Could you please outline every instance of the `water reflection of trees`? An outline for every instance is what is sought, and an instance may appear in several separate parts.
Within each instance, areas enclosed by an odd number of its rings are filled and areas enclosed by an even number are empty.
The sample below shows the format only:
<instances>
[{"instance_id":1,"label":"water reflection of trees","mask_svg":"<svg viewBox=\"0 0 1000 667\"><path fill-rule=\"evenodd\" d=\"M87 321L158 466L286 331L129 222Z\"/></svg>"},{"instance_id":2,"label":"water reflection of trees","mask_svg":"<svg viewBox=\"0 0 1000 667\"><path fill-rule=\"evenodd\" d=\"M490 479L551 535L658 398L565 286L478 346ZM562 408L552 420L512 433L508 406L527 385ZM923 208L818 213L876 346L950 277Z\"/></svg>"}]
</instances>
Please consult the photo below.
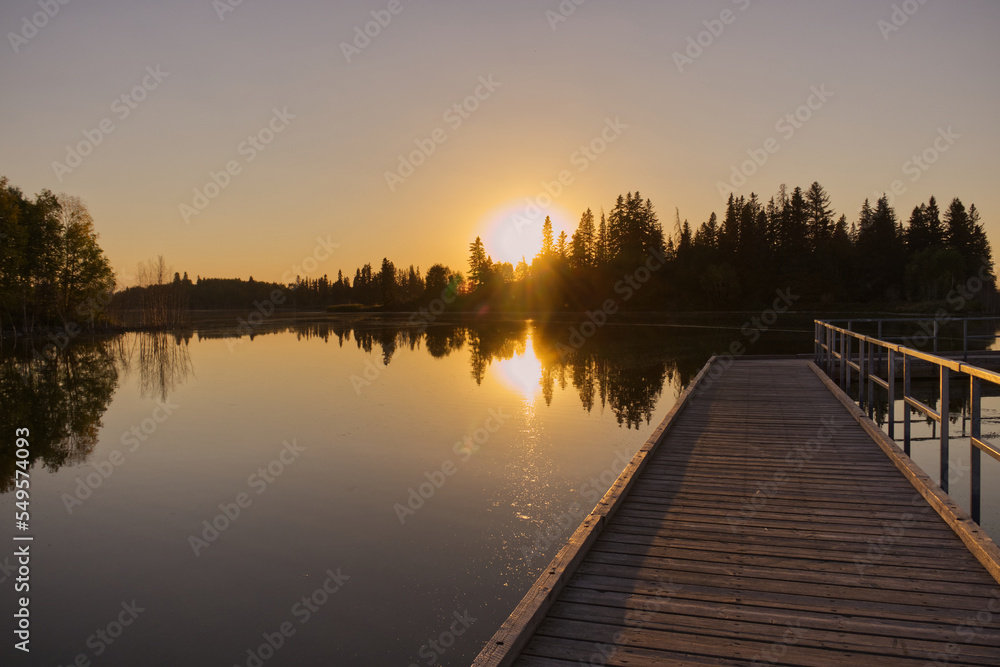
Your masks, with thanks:
<instances>
[{"instance_id":1,"label":"water reflection of trees","mask_svg":"<svg viewBox=\"0 0 1000 667\"><path fill-rule=\"evenodd\" d=\"M691 380L705 360L683 354L683 346L677 346L663 330L638 327L612 326L598 330L594 336L578 347L572 345L567 334L569 327L565 325L536 326L533 338L536 353L543 364L542 395L549 403L557 381L562 389L570 385L576 389L583 408L589 412L600 402L601 409L610 408L618 423L630 428L650 424L658 401L666 385L678 389Z\"/></svg>"},{"instance_id":2,"label":"water reflection of trees","mask_svg":"<svg viewBox=\"0 0 1000 667\"><path fill-rule=\"evenodd\" d=\"M467 329L466 335L470 351L470 359L471 373L477 384L481 384L485 376L486 370L493 361L507 360L519 355L525 354L526 350L528 329L526 323L499 323Z\"/></svg>"},{"instance_id":3,"label":"water reflection of trees","mask_svg":"<svg viewBox=\"0 0 1000 667\"><path fill-rule=\"evenodd\" d=\"M124 375L128 376L137 372L140 395L144 398L158 398L165 401L170 392L186 381L193 372L189 349L190 335L175 333L156 332L146 333L126 334L115 339L111 342Z\"/></svg>"},{"instance_id":4,"label":"water reflection of trees","mask_svg":"<svg viewBox=\"0 0 1000 667\"><path fill-rule=\"evenodd\" d=\"M570 340L570 323L533 324L519 321L480 323L473 326L458 324L435 324L422 329L401 322L361 318L352 320L280 323L254 334L263 335L291 331L300 339L318 339L337 342L341 347L352 342L366 353L381 353L383 363L389 365L397 349L424 349L437 359L462 350L469 354L470 373L477 384L482 383L492 365L527 353L528 340L541 365L540 389L546 404L552 404L556 386L575 389L584 410L610 409L620 424L629 428L639 428L652 422L657 403L666 385L679 389L692 379L705 361L703 346L693 350L677 343L670 331L659 328L612 326L602 328L580 346L574 347ZM721 345L729 346L728 337Z\"/></svg>"},{"instance_id":5,"label":"water reflection of trees","mask_svg":"<svg viewBox=\"0 0 1000 667\"><path fill-rule=\"evenodd\" d=\"M142 395L165 400L173 389L187 378L192 369L186 341L181 335L141 333L96 340L75 342L57 353L43 357L39 350L45 343L21 342L0 351L0 432L10 434L17 428L29 428L29 461L33 465L39 462L50 471L85 462L97 444L103 416L120 381L130 373L137 373ZM0 439L0 493L13 489L17 458L13 437Z\"/></svg>"},{"instance_id":6,"label":"water reflection of trees","mask_svg":"<svg viewBox=\"0 0 1000 667\"><path fill-rule=\"evenodd\" d=\"M79 344L44 359L27 349L4 355L0 367L0 432L12 435L15 428L29 428L30 462L40 461L49 471L85 461L96 445L102 417L117 386L118 370L113 350L107 344ZM13 488L16 460L13 438L0 439L0 491L5 492Z\"/></svg>"},{"instance_id":7,"label":"water reflection of trees","mask_svg":"<svg viewBox=\"0 0 1000 667\"><path fill-rule=\"evenodd\" d=\"M949 397L947 409L953 436L965 437L968 433L970 416L969 387L967 376L962 375L957 378L953 377L949 387ZM921 378L912 381L911 392L912 397L936 410L941 410L939 382L933 379ZM871 401L871 418L882 428L887 428L889 417L889 405L886 391L876 386ZM907 405L905 409L909 410L911 425L923 424L932 431L933 437L937 437L938 427L937 421ZM902 415L894 415L896 422L896 439L901 440L903 436ZM983 396L996 396L1000 391L984 385ZM902 387L897 378L896 397L897 403L902 401ZM860 407L868 414L869 403L867 399ZM857 401L856 387L852 387L851 396ZM955 426L959 427L956 432Z\"/></svg>"}]
</instances>

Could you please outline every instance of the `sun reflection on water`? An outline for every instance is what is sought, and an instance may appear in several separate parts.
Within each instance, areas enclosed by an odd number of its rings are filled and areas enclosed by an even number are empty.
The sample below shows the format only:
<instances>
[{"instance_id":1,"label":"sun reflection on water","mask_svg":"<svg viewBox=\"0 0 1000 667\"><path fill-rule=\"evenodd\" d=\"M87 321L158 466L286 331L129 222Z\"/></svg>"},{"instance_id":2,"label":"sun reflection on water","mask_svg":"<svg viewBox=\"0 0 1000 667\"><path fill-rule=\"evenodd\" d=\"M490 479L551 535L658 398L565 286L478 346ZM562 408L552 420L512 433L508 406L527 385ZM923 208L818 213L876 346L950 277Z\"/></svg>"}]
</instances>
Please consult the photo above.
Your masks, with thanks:
<instances>
[{"instance_id":1,"label":"sun reflection on water","mask_svg":"<svg viewBox=\"0 0 1000 667\"><path fill-rule=\"evenodd\" d=\"M523 354L515 354L512 358L500 361L498 365L499 376L505 384L520 394L524 398L526 403L533 404L536 397L541 392L542 364L535 352L533 347L532 338L528 336Z\"/></svg>"}]
</instances>

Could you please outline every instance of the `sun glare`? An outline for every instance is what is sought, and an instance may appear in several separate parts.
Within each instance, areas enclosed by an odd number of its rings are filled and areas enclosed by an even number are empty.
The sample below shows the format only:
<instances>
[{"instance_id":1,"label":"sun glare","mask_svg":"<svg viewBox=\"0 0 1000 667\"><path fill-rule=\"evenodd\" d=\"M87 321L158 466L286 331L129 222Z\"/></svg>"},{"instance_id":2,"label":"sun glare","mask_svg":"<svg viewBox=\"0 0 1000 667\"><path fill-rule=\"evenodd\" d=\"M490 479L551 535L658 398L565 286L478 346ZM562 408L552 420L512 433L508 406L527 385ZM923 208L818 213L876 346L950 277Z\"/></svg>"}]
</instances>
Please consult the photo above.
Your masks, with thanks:
<instances>
[{"instance_id":1,"label":"sun glare","mask_svg":"<svg viewBox=\"0 0 1000 667\"><path fill-rule=\"evenodd\" d=\"M486 231L482 236L488 254L497 262L509 262L515 265L523 258L530 264L532 259L540 252L544 219L547 214L552 220L555 238L564 230L569 236L575 228L568 222L573 219L570 213L557 205L551 205L544 210L532 205L530 198L507 203L492 210L483 219L478 228Z\"/></svg>"},{"instance_id":2,"label":"sun glare","mask_svg":"<svg viewBox=\"0 0 1000 667\"><path fill-rule=\"evenodd\" d=\"M529 336L526 342L525 352L506 360L500 361L498 365L499 376L508 386L519 393L526 399L531 399L541 391L542 365L533 348L532 340Z\"/></svg>"}]
</instances>

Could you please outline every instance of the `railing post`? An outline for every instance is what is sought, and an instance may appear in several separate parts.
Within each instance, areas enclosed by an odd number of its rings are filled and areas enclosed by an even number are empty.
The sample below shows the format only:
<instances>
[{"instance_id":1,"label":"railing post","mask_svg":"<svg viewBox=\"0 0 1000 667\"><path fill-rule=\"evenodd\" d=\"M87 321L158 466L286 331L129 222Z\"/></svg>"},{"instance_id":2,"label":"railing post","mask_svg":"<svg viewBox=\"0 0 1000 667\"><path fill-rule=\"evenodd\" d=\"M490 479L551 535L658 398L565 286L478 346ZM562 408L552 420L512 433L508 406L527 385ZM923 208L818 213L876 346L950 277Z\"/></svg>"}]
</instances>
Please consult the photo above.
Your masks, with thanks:
<instances>
[{"instance_id":1,"label":"railing post","mask_svg":"<svg viewBox=\"0 0 1000 667\"><path fill-rule=\"evenodd\" d=\"M828 361L828 347L821 345L820 349L821 359L821 367L828 371L827 365ZM825 344L828 343L828 331L824 322L819 324L820 329L821 343Z\"/></svg>"},{"instance_id":2,"label":"railing post","mask_svg":"<svg viewBox=\"0 0 1000 667\"><path fill-rule=\"evenodd\" d=\"M845 332L845 355L844 388L844 392L849 394L851 386L851 368L850 364L852 355L854 338L851 334Z\"/></svg>"},{"instance_id":3,"label":"railing post","mask_svg":"<svg viewBox=\"0 0 1000 667\"><path fill-rule=\"evenodd\" d=\"M832 376L831 355L831 331L828 326L824 325L824 336L826 344L825 355L825 368L828 376Z\"/></svg>"},{"instance_id":4,"label":"railing post","mask_svg":"<svg viewBox=\"0 0 1000 667\"><path fill-rule=\"evenodd\" d=\"M837 333L831 326L830 334L831 338L830 353L830 378L837 382L837 377L834 372L836 357L838 349Z\"/></svg>"},{"instance_id":5,"label":"railing post","mask_svg":"<svg viewBox=\"0 0 1000 667\"><path fill-rule=\"evenodd\" d=\"M895 354L893 350L889 348L887 359L888 408L888 430L889 438L895 440L895 425L894 412L895 390Z\"/></svg>"},{"instance_id":6,"label":"railing post","mask_svg":"<svg viewBox=\"0 0 1000 667\"><path fill-rule=\"evenodd\" d=\"M974 521L979 524L981 520L981 469L980 450L973 440L981 438L981 423L980 419L981 411L981 379L971 375L970 398L971 438L970 443L971 449L970 460L971 514Z\"/></svg>"},{"instance_id":7,"label":"railing post","mask_svg":"<svg viewBox=\"0 0 1000 667\"><path fill-rule=\"evenodd\" d=\"M858 341L859 348L858 353L858 396L859 406L861 405L865 397L864 388L865 390L865 371L866 367L865 362L865 342L863 338L859 338Z\"/></svg>"},{"instance_id":8,"label":"railing post","mask_svg":"<svg viewBox=\"0 0 1000 667\"><path fill-rule=\"evenodd\" d=\"M830 344L829 348L830 360L830 368L829 373L830 377L836 381L836 377L834 373L834 365L836 361L837 345L837 332L831 327L829 331L830 337Z\"/></svg>"},{"instance_id":9,"label":"railing post","mask_svg":"<svg viewBox=\"0 0 1000 667\"><path fill-rule=\"evenodd\" d=\"M882 322L881 318L878 322L878 328L877 339L881 341L883 340L882 333ZM879 368L881 369L882 353L882 349L880 345L877 354L877 363Z\"/></svg>"},{"instance_id":10,"label":"railing post","mask_svg":"<svg viewBox=\"0 0 1000 667\"><path fill-rule=\"evenodd\" d=\"M819 326L818 322L814 321L814 363L819 364L819 352L820 348L819 331Z\"/></svg>"},{"instance_id":11,"label":"railing post","mask_svg":"<svg viewBox=\"0 0 1000 667\"><path fill-rule=\"evenodd\" d=\"M873 416L874 404L873 396L874 392L874 381L872 377L872 366L874 359L874 349L876 345L870 343L868 346L868 362L867 366L868 372L867 395L867 414L870 420Z\"/></svg>"},{"instance_id":12,"label":"railing post","mask_svg":"<svg viewBox=\"0 0 1000 667\"><path fill-rule=\"evenodd\" d=\"M903 413L904 443L904 451L908 456L910 453L910 411L906 399L910 396L911 388L912 361L904 354L903 357L903 399L902 403Z\"/></svg>"},{"instance_id":13,"label":"railing post","mask_svg":"<svg viewBox=\"0 0 1000 667\"><path fill-rule=\"evenodd\" d=\"M846 354L846 334L840 331L840 344L839 348L840 352L840 387L842 390L846 390L846 386L845 382L846 376L846 366L845 362Z\"/></svg>"},{"instance_id":14,"label":"railing post","mask_svg":"<svg viewBox=\"0 0 1000 667\"><path fill-rule=\"evenodd\" d=\"M940 370L940 403L939 407L940 421L940 452L941 458L940 471L940 486L944 492L948 493L949 469L949 392L950 370L947 366L941 365Z\"/></svg>"},{"instance_id":15,"label":"railing post","mask_svg":"<svg viewBox=\"0 0 1000 667\"><path fill-rule=\"evenodd\" d=\"M968 355L968 319L963 319L963 361L967 361Z\"/></svg>"}]
</instances>

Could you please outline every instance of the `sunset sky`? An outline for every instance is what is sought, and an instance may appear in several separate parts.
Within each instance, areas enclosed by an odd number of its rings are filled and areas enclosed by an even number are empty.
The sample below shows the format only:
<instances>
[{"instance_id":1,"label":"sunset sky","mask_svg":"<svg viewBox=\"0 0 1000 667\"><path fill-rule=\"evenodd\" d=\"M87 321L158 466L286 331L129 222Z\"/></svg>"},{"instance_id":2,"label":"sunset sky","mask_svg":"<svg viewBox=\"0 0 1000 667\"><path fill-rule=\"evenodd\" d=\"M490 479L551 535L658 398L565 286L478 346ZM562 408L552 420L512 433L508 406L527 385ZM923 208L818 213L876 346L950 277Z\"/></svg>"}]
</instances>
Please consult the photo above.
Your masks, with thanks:
<instances>
[{"instance_id":1,"label":"sunset sky","mask_svg":"<svg viewBox=\"0 0 1000 667\"><path fill-rule=\"evenodd\" d=\"M442 262L466 271L467 243L481 234L493 259L513 260L536 247L544 214L571 233L584 209L611 208L617 194L637 189L653 200L665 229L672 231L675 206L695 226L725 207L719 188L753 154L766 157L735 193L769 198L780 185L824 184L837 212L853 220L862 201L897 185L896 211L903 218L930 195L977 204L995 248L1000 241L1000 189L996 184L1000 137L996 127L1000 97L1000 3L988 0L946 2L722 0L694 2L563 0L345 2L238 0L73 0L8 0L2 4L0 172L31 196L43 188L79 195L88 203L110 261L127 279L137 262L161 253L176 270L195 275L280 280L318 250L317 237L339 245L311 277L389 258L398 266ZM399 164L420 146L415 169ZM934 164L912 162L926 152Z\"/></svg>"}]
</instances>

